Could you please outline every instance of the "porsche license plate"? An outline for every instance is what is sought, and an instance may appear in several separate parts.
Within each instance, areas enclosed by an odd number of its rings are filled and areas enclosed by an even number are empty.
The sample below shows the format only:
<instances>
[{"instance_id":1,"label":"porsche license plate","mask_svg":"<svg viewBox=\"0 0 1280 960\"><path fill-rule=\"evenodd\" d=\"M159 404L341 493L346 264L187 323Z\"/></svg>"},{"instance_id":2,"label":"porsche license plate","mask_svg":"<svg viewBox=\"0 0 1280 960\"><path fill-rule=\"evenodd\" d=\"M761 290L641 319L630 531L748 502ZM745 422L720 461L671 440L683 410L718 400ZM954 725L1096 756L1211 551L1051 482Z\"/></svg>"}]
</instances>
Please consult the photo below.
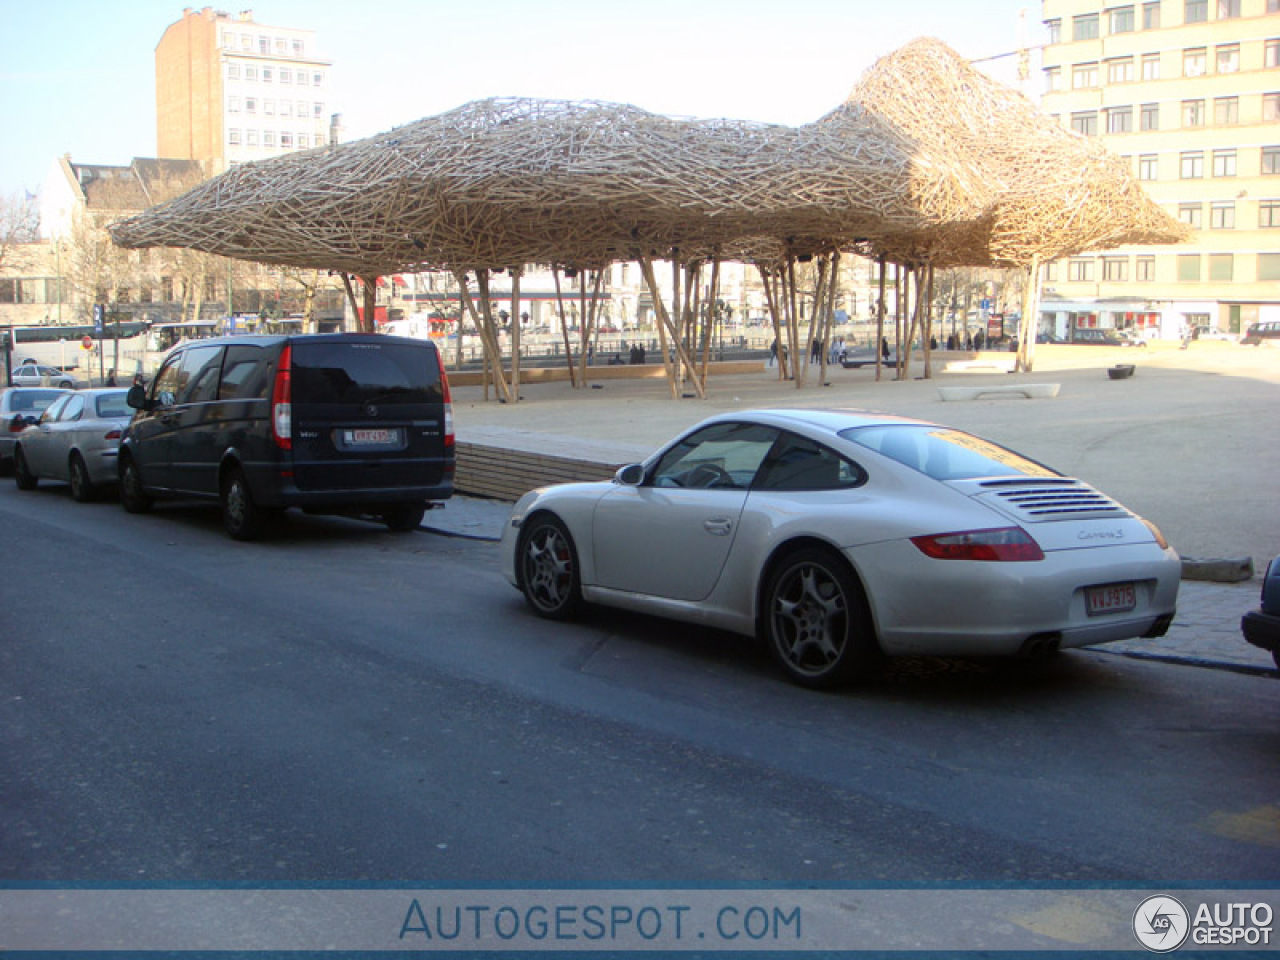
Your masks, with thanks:
<instances>
[{"instance_id":1,"label":"porsche license plate","mask_svg":"<svg viewBox=\"0 0 1280 960\"><path fill-rule=\"evenodd\" d=\"M386 445L396 442L396 432L390 429L350 429L344 431L344 441L349 446L373 446Z\"/></svg>"},{"instance_id":2,"label":"porsche license plate","mask_svg":"<svg viewBox=\"0 0 1280 960\"><path fill-rule=\"evenodd\" d=\"M1136 608L1136 591L1134 583L1119 583L1090 588L1086 590L1087 613L1091 616L1097 616L1130 611Z\"/></svg>"}]
</instances>

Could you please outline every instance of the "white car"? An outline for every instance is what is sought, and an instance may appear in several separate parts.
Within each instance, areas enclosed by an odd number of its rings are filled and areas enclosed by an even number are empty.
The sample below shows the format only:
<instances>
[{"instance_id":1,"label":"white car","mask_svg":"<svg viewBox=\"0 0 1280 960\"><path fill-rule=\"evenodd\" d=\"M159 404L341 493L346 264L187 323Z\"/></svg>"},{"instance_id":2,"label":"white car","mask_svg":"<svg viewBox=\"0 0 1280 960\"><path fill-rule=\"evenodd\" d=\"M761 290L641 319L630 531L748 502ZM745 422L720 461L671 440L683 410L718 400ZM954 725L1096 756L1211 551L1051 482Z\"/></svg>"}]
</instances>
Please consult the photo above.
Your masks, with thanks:
<instances>
[{"instance_id":1,"label":"white car","mask_svg":"<svg viewBox=\"0 0 1280 960\"><path fill-rule=\"evenodd\" d=\"M1060 649L1165 634L1174 616L1181 561L1154 526L1091 487L984 439L933 423L840 410L762 410L719 415L687 431L643 463L622 467L612 481L556 485L529 492L516 503L501 541L502 570L538 615L567 619L585 602L655 614L761 637L791 679L812 687L842 683L869 671L882 655L1044 655Z\"/></svg>"},{"instance_id":2,"label":"white car","mask_svg":"<svg viewBox=\"0 0 1280 960\"><path fill-rule=\"evenodd\" d=\"M77 389L84 385L74 375L58 368L34 363L25 363L13 368L11 375L13 386L34 387L44 386L65 389Z\"/></svg>"}]
</instances>

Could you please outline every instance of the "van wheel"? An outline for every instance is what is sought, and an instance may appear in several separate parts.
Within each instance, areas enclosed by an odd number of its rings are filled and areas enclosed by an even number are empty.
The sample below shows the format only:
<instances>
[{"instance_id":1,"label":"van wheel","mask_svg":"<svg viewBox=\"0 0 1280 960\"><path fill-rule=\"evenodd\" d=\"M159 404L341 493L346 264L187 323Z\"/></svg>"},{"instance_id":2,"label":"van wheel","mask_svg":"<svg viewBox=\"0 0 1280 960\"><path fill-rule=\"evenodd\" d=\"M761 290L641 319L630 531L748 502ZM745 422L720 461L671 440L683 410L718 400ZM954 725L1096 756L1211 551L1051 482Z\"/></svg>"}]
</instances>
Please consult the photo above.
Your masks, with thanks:
<instances>
[{"instance_id":1,"label":"van wheel","mask_svg":"<svg viewBox=\"0 0 1280 960\"><path fill-rule=\"evenodd\" d=\"M267 520L267 513L254 503L243 469L234 466L224 477L221 489L222 516L225 528L232 538L243 541L255 540L260 536Z\"/></svg>"},{"instance_id":2,"label":"van wheel","mask_svg":"<svg viewBox=\"0 0 1280 960\"><path fill-rule=\"evenodd\" d=\"M420 503L404 503L391 506L382 511L382 518L388 529L394 532L411 532L419 528L425 514L425 505Z\"/></svg>"},{"instance_id":3,"label":"van wheel","mask_svg":"<svg viewBox=\"0 0 1280 960\"><path fill-rule=\"evenodd\" d=\"M152 498L145 492L139 471L131 456L127 456L124 460L120 470L120 500L122 505L127 512L138 514L144 513L150 510L153 504Z\"/></svg>"},{"instance_id":4,"label":"van wheel","mask_svg":"<svg viewBox=\"0 0 1280 960\"><path fill-rule=\"evenodd\" d=\"M72 495L75 500L82 503L93 501L96 492L89 476L87 466L79 453L73 453L69 463L69 477Z\"/></svg>"},{"instance_id":5,"label":"van wheel","mask_svg":"<svg viewBox=\"0 0 1280 960\"><path fill-rule=\"evenodd\" d=\"M14 462L15 478L17 488L26 491L37 489L39 479L30 472L25 455L20 447L15 450Z\"/></svg>"}]
</instances>

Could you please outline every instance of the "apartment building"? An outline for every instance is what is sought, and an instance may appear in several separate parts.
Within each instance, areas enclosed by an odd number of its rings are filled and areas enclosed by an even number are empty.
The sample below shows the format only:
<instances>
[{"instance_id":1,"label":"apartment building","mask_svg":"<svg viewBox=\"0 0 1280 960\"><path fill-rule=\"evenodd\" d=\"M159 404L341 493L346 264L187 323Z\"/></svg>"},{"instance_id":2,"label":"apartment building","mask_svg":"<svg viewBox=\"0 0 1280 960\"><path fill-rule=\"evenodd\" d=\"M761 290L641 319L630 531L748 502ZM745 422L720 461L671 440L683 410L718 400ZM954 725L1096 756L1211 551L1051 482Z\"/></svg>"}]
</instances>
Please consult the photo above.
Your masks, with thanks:
<instances>
[{"instance_id":1,"label":"apartment building","mask_svg":"<svg viewBox=\"0 0 1280 960\"><path fill-rule=\"evenodd\" d=\"M224 171L233 164L328 144L337 119L330 114L330 61L319 58L314 30L268 26L254 22L252 10L233 15L207 7L200 10L184 9L182 19L167 28L156 48L157 145L159 156L202 161L210 177Z\"/></svg>"},{"instance_id":2,"label":"apartment building","mask_svg":"<svg viewBox=\"0 0 1280 960\"><path fill-rule=\"evenodd\" d=\"M1280 0L1042 0L1047 39L1043 50L1044 110L1078 133L1102 138L1111 151L1127 158L1152 199L1195 229L1190 243L1161 247L1130 247L1065 258L1044 267L1041 326L1065 338L1075 329L1094 327L1130 328L1151 337L1175 338L1195 326L1235 335L1257 320L1280 319Z\"/></svg>"}]
</instances>

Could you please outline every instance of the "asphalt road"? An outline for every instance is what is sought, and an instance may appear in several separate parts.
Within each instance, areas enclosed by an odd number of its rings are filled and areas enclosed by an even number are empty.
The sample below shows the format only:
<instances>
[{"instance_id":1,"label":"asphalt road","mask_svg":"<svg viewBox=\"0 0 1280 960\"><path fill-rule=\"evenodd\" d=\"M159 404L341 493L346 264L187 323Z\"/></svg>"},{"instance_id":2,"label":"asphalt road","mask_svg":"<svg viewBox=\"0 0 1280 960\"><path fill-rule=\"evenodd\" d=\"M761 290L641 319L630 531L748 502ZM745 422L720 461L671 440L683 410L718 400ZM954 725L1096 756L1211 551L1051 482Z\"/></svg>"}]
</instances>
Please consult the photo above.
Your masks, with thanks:
<instances>
[{"instance_id":1,"label":"asphalt road","mask_svg":"<svg viewBox=\"0 0 1280 960\"><path fill-rule=\"evenodd\" d=\"M273 539L254 545L228 541L211 509L162 503L149 517L127 516L115 502L76 505L61 485L24 494L0 484L0 521L9 550L0 589L0 881L179 883L429 882L435 884L828 884L1274 882L1280 846L1280 685L1268 678L1075 651L1039 667L903 660L872 686L820 695L784 684L766 659L735 638L619 613L599 613L576 625L537 621L498 575L494 545L327 518L293 517Z\"/></svg>"}]
</instances>

